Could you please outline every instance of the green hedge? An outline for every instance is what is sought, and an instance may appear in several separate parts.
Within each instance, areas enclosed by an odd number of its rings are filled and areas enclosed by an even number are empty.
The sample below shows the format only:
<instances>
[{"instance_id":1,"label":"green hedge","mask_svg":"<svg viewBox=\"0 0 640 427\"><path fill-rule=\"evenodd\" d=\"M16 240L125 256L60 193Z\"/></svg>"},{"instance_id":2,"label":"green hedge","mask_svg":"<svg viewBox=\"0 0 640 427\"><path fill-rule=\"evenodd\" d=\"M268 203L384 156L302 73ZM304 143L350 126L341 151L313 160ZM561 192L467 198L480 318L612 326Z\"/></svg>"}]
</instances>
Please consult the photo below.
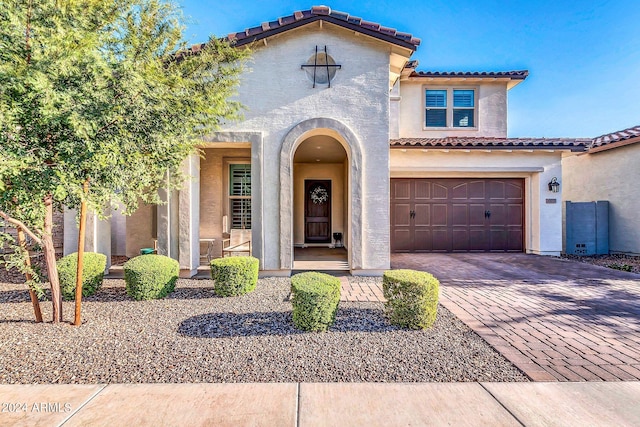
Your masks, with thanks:
<instances>
[{"instance_id":1,"label":"green hedge","mask_svg":"<svg viewBox=\"0 0 640 427\"><path fill-rule=\"evenodd\" d=\"M128 295L137 300L145 300L162 298L173 291L179 274L179 262L163 255L148 254L135 257L126 262L123 266L125 278L126 288Z\"/></svg>"},{"instance_id":2,"label":"green hedge","mask_svg":"<svg viewBox=\"0 0 640 427\"><path fill-rule=\"evenodd\" d=\"M324 273L314 272L307 272L293 275L291 281L293 312L293 322L295 327L307 331L325 331L328 327L334 323L340 298L341 285L339 279Z\"/></svg>"},{"instance_id":3,"label":"green hedge","mask_svg":"<svg viewBox=\"0 0 640 427\"><path fill-rule=\"evenodd\" d=\"M211 275L214 282L214 292L220 296L237 296L245 294L254 290L258 281L259 261L257 258L248 256L232 256L234 257L219 258L211 261Z\"/></svg>"},{"instance_id":4,"label":"green hedge","mask_svg":"<svg viewBox=\"0 0 640 427\"><path fill-rule=\"evenodd\" d=\"M92 252L85 252L83 258L82 286L82 297L92 296L101 286L103 282L104 273L106 268L106 255ZM64 300L75 300L75 294L77 271L77 251L62 258L57 261L57 266L62 296Z\"/></svg>"},{"instance_id":5,"label":"green hedge","mask_svg":"<svg viewBox=\"0 0 640 427\"><path fill-rule=\"evenodd\" d=\"M429 273L411 270L389 270L383 274L383 292L386 299L385 312L390 322L395 325L412 329L423 329L432 326L436 319L438 301L439 281Z\"/></svg>"}]
</instances>

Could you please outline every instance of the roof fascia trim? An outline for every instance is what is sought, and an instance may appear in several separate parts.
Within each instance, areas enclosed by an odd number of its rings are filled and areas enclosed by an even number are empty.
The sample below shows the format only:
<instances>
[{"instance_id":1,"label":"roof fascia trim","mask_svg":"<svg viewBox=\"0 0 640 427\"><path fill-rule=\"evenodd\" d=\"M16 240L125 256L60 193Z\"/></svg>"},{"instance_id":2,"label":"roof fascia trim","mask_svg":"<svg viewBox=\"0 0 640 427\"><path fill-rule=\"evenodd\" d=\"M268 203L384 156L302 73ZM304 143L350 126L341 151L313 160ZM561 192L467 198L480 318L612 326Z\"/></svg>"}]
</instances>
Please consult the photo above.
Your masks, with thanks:
<instances>
[{"instance_id":1,"label":"roof fascia trim","mask_svg":"<svg viewBox=\"0 0 640 427\"><path fill-rule=\"evenodd\" d=\"M243 46L267 38L271 37L302 26L318 21L325 21L332 24L354 31L364 34L383 41L403 47L412 51L416 51L417 46L409 42L405 42L394 37L356 25L352 24L330 16L320 15L310 17L273 29L267 30L258 34L241 39L234 42L234 46Z\"/></svg>"}]
</instances>

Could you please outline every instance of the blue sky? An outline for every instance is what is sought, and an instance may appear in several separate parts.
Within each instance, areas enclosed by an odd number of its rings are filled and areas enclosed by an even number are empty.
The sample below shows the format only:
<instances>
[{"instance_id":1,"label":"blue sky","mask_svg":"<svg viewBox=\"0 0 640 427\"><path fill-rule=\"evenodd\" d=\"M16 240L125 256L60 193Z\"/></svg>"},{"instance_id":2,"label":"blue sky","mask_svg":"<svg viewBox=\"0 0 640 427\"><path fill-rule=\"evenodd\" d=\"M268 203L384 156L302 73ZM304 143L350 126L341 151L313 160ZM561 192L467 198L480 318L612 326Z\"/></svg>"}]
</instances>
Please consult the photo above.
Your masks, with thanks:
<instances>
[{"instance_id":1,"label":"blue sky","mask_svg":"<svg viewBox=\"0 0 640 427\"><path fill-rule=\"evenodd\" d=\"M594 137L640 124L640 2L636 0L512 0L435 0L411 2L398 0L309 2L288 0L249 1L245 0L223 1L181 0L181 4L189 22L185 35L192 43L205 41L210 34L222 36L320 4L420 37L423 42L412 58L420 61L418 69L424 71L502 71L528 69L530 74L526 81L509 91L509 137Z\"/></svg>"}]
</instances>

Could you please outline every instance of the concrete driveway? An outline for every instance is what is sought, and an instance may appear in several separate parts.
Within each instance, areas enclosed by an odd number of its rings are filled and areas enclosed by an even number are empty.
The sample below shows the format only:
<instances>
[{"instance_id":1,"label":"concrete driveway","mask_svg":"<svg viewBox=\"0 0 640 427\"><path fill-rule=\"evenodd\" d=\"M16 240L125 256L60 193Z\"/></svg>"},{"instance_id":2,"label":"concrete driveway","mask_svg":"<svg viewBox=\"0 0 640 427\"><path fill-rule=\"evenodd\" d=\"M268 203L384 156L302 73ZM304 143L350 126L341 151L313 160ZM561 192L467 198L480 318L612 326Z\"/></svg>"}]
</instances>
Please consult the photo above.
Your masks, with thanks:
<instances>
[{"instance_id":1,"label":"concrete driveway","mask_svg":"<svg viewBox=\"0 0 640 427\"><path fill-rule=\"evenodd\" d=\"M408 268L431 272L441 281L441 303L535 381L593 381L640 380L640 275L556 258L522 254L391 254L392 268Z\"/></svg>"}]
</instances>

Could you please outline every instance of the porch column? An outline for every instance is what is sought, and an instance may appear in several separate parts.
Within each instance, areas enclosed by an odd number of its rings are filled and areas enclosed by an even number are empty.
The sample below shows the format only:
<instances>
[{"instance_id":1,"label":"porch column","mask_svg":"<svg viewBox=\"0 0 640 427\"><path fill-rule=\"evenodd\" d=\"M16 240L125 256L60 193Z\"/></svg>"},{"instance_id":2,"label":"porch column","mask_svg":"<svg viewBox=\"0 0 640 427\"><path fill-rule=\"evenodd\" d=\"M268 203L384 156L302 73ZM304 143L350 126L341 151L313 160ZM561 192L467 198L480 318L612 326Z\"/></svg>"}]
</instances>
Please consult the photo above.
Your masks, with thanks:
<instances>
[{"instance_id":1,"label":"porch column","mask_svg":"<svg viewBox=\"0 0 640 427\"><path fill-rule=\"evenodd\" d=\"M199 230L200 178L200 157L197 155L192 155L184 161L182 168L182 172L188 177L179 193L178 198L179 209L178 216L179 261L182 277L190 277L196 274L200 261Z\"/></svg>"},{"instance_id":2,"label":"porch column","mask_svg":"<svg viewBox=\"0 0 640 427\"><path fill-rule=\"evenodd\" d=\"M101 221L95 213L89 212L86 217L85 252L91 252L102 253L107 257L106 270L110 269L111 263L111 226L109 218ZM63 255L67 255L76 252L78 248L78 235L79 233L77 219L77 211L64 207L64 230ZM105 214L110 213L106 210Z\"/></svg>"},{"instance_id":3,"label":"porch column","mask_svg":"<svg viewBox=\"0 0 640 427\"><path fill-rule=\"evenodd\" d=\"M111 223L110 219L100 220L96 214L89 212L86 219L85 251L106 254L106 271L111 267ZM110 208L104 213L106 214L110 214Z\"/></svg>"},{"instance_id":4,"label":"porch column","mask_svg":"<svg viewBox=\"0 0 640 427\"><path fill-rule=\"evenodd\" d=\"M167 187L159 189L159 197L164 203L157 206L157 238L158 254L167 256L173 259L179 260L178 229L178 195L176 191L172 190L167 190L170 177L167 173L166 181Z\"/></svg>"}]
</instances>

